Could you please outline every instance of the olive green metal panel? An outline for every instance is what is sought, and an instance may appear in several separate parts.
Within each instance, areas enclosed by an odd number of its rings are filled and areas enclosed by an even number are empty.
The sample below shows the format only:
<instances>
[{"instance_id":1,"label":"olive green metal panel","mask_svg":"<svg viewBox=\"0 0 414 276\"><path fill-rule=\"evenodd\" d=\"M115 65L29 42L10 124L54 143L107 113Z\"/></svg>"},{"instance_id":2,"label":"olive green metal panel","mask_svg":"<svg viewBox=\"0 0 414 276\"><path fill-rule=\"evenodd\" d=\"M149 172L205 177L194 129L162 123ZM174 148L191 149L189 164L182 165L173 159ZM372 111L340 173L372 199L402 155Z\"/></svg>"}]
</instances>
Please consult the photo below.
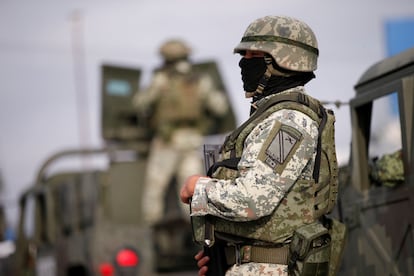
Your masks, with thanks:
<instances>
[{"instance_id":1,"label":"olive green metal panel","mask_svg":"<svg viewBox=\"0 0 414 276\"><path fill-rule=\"evenodd\" d=\"M56 252L51 246L55 241L54 237L53 218L53 204L51 204L52 198L50 190L44 187L34 186L23 193L19 200L20 212L17 241L16 239L16 250L12 258L14 267L12 275L40 275L51 276L58 275L58 267L54 253ZM44 268L48 269L48 273L42 273ZM46 260L48 266L44 265Z\"/></svg>"},{"instance_id":2,"label":"olive green metal panel","mask_svg":"<svg viewBox=\"0 0 414 276\"><path fill-rule=\"evenodd\" d=\"M407 77L402 80L402 94L399 101L399 105L403 107L404 112L401 115L402 124L404 124L406 136L402 138L405 138L405 142L407 146L407 164L414 164L412 161L413 139L413 127L414 119L413 121L414 111L414 76L410 76L412 77ZM414 168L406 168L410 171L413 171Z\"/></svg>"},{"instance_id":3,"label":"olive green metal panel","mask_svg":"<svg viewBox=\"0 0 414 276\"><path fill-rule=\"evenodd\" d=\"M104 188L105 206L105 210L108 220L112 221L115 224L135 224L142 223L141 204L142 191L144 186L144 182L146 169L146 160L142 159L138 159L137 161L115 163L110 166L108 173L108 178Z\"/></svg>"},{"instance_id":4,"label":"olive green metal panel","mask_svg":"<svg viewBox=\"0 0 414 276\"><path fill-rule=\"evenodd\" d=\"M357 93L360 93L361 87L375 83L377 81L384 83L390 82L393 79L397 78L391 75L398 71L402 76L407 75L413 74L414 70L414 48L405 50L401 53L378 62L373 65L366 70L359 79L355 86Z\"/></svg>"},{"instance_id":5,"label":"olive green metal panel","mask_svg":"<svg viewBox=\"0 0 414 276\"><path fill-rule=\"evenodd\" d=\"M355 107L351 106L352 137L351 154L353 158L351 163L352 169L352 182L357 190L361 193L369 188L368 169L368 147L370 132L370 128L372 107L372 103L369 103L363 106Z\"/></svg>"},{"instance_id":6,"label":"olive green metal panel","mask_svg":"<svg viewBox=\"0 0 414 276\"><path fill-rule=\"evenodd\" d=\"M224 93L229 104L229 109L227 113L224 117L217 118L213 118L212 127L209 132L208 135L220 134L228 132L233 130L236 126L236 120L234 112L231 103L232 102L229 95L229 91L226 88L225 84L218 66L215 61L207 61L194 64L194 70L209 75L212 79L214 83L218 90Z\"/></svg>"},{"instance_id":7,"label":"olive green metal panel","mask_svg":"<svg viewBox=\"0 0 414 276\"><path fill-rule=\"evenodd\" d=\"M414 163L412 158L414 151L413 147L414 67L414 48L397 55L379 62L368 69L362 76L355 87L357 95L350 101L352 132L352 142L350 163L340 168L339 178L340 182L340 190L338 196L338 208L336 213L347 226L348 230L347 242L339 275L414 275L414 215L412 211L414 207ZM372 106L374 101L395 92L398 97L402 145L401 152L400 159L395 161L401 163L404 169L403 182L391 187L380 181L374 181L372 173L375 169L375 160L368 156L372 118Z\"/></svg>"},{"instance_id":8,"label":"olive green metal panel","mask_svg":"<svg viewBox=\"0 0 414 276\"><path fill-rule=\"evenodd\" d=\"M147 135L145 127L141 123L133 106L132 101L134 94L138 91L141 72L140 68L132 68L109 65L102 65L101 70L101 94L102 108L101 113L102 137L107 141L116 141L120 140L124 141L140 139L146 139Z\"/></svg>"}]
</instances>

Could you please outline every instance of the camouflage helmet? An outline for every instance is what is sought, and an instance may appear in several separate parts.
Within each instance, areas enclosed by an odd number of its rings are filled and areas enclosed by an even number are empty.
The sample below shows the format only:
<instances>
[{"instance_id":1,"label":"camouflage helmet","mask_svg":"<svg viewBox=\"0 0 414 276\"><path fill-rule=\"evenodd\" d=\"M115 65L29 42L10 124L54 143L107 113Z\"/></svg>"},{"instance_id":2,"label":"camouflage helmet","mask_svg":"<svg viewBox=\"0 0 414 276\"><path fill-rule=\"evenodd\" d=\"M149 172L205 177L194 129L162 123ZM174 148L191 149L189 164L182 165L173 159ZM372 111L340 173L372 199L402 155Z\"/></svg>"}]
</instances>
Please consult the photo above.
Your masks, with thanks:
<instances>
[{"instance_id":1,"label":"camouflage helmet","mask_svg":"<svg viewBox=\"0 0 414 276\"><path fill-rule=\"evenodd\" d=\"M278 65L283 68L293 71L306 72L310 72L316 70L317 66L318 50L317 41L315 35L309 26L303 22L291 17L281 16L266 16L256 20L249 25L244 34L240 43L235 47L234 52L239 53L246 50L256 50L265 52L271 55Z\"/></svg>"},{"instance_id":2,"label":"camouflage helmet","mask_svg":"<svg viewBox=\"0 0 414 276\"><path fill-rule=\"evenodd\" d=\"M162 44L159 50L160 55L167 61L173 61L181 59L186 58L190 55L191 51L190 47L188 47L186 43L185 44L182 40L176 39L172 39L167 41Z\"/></svg>"}]
</instances>

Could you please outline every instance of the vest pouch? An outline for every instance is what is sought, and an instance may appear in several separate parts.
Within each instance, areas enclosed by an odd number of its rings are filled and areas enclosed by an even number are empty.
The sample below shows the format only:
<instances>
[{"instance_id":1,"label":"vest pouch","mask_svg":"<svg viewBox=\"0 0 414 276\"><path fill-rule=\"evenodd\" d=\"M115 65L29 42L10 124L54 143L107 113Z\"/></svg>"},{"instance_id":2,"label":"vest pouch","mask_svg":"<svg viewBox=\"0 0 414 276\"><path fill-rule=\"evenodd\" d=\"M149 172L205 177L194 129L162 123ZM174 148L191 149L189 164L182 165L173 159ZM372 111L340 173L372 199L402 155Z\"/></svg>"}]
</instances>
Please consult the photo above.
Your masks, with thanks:
<instances>
[{"instance_id":1,"label":"vest pouch","mask_svg":"<svg viewBox=\"0 0 414 276\"><path fill-rule=\"evenodd\" d=\"M211 220L212 218L208 216L192 216L191 219L191 223L193 235L193 240L200 245L210 247L215 243L214 226Z\"/></svg>"},{"instance_id":2,"label":"vest pouch","mask_svg":"<svg viewBox=\"0 0 414 276\"><path fill-rule=\"evenodd\" d=\"M331 223L330 232L332 241L329 266L330 273L328 274L331 276L337 275L339 270L344 249L347 234L347 230L345 224L335 219L331 219Z\"/></svg>"},{"instance_id":3,"label":"vest pouch","mask_svg":"<svg viewBox=\"0 0 414 276\"><path fill-rule=\"evenodd\" d=\"M320 222L313 222L315 223L305 225L295 230L290 247L290 252L288 264L289 275L302 276L324 276L329 274L329 267L331 238L328 229L323 226Z\"/></svg>"}]
</instances>

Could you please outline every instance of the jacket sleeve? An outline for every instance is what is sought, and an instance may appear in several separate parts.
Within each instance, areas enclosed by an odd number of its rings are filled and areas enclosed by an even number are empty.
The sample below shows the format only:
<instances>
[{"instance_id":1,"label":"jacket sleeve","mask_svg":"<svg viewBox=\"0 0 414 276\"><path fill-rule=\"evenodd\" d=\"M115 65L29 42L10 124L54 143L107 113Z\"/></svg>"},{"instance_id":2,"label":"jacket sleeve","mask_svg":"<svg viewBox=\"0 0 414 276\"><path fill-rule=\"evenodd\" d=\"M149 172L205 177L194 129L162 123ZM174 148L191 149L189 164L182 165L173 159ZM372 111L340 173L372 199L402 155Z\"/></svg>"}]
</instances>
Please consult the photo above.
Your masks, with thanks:
<instances>
[{"instance_id":1,"label":"jacket sleeve","mask_svg":"<svg viewBox=\"0 0 414 276\"><path fill-rule=\"evenodd\" d=\"M146 88L136 93L133 98L133 105L137 110L139 112L144 114L151 110L153 106L159 99L162 95L162 92L168 84L168 78L163 72L155 73L151 80L150 85Z\"/></svg>"},{"instance_id":2,"label":"jacket sleeve","mask_svg":"<svg viewBox=\"0 0 414 276\"><path fill-rule=\"evenodd\" d=\"M195 187L195 191L191 201L192 216L213 215L233 221L245 221L254 220L272 213L274 209L278 206L291 185L300 177L307 177L302 175L306 171L310 178L312 171L308 168L313 168L318 132L317 123L301 112L293 110L278 110L256 126L246 138L242 155L238 166L239 176L232 180L226 180L203 177L198 180Z\"/></svg>"},{"instance_id":3,"label":"jacket sleeve","mask_svg":"<svg viewBox=\"0 0 414 276\"><path fill-rule=\"evenodd\" d=\"M217 90L211 78L207 76L201 76L199 84L199 90L203 99L206 109L216 116L220 117L225 115L229 108L229 104L225 96L224 92Z\"/></svg>"}]
</instances>

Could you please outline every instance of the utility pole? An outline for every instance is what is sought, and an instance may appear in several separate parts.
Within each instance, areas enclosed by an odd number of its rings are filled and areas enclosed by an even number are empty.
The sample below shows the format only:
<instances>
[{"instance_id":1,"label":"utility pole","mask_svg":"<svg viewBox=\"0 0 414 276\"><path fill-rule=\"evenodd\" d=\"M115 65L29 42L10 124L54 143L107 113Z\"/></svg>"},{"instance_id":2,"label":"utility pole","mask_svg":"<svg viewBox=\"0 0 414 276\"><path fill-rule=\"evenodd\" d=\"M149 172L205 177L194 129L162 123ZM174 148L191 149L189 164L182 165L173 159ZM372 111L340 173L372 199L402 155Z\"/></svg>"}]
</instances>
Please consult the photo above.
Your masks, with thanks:
<instances>
[{"instance_id":1,"label":"utility pole","mask_svg":"<svg viewBox=\"0 0 414 276\"><path fill-rule=\"evenodd\" d=\"M85 60L83 25L83 15L80 10L76 10L71 14L72 32L72 51L73 57L74 79L76 103L77 115L79 142L81 149L90 146L90 139L89 132L90 128L88 96L86 85L87 84Z\"/></svg>"}]
</instances>

